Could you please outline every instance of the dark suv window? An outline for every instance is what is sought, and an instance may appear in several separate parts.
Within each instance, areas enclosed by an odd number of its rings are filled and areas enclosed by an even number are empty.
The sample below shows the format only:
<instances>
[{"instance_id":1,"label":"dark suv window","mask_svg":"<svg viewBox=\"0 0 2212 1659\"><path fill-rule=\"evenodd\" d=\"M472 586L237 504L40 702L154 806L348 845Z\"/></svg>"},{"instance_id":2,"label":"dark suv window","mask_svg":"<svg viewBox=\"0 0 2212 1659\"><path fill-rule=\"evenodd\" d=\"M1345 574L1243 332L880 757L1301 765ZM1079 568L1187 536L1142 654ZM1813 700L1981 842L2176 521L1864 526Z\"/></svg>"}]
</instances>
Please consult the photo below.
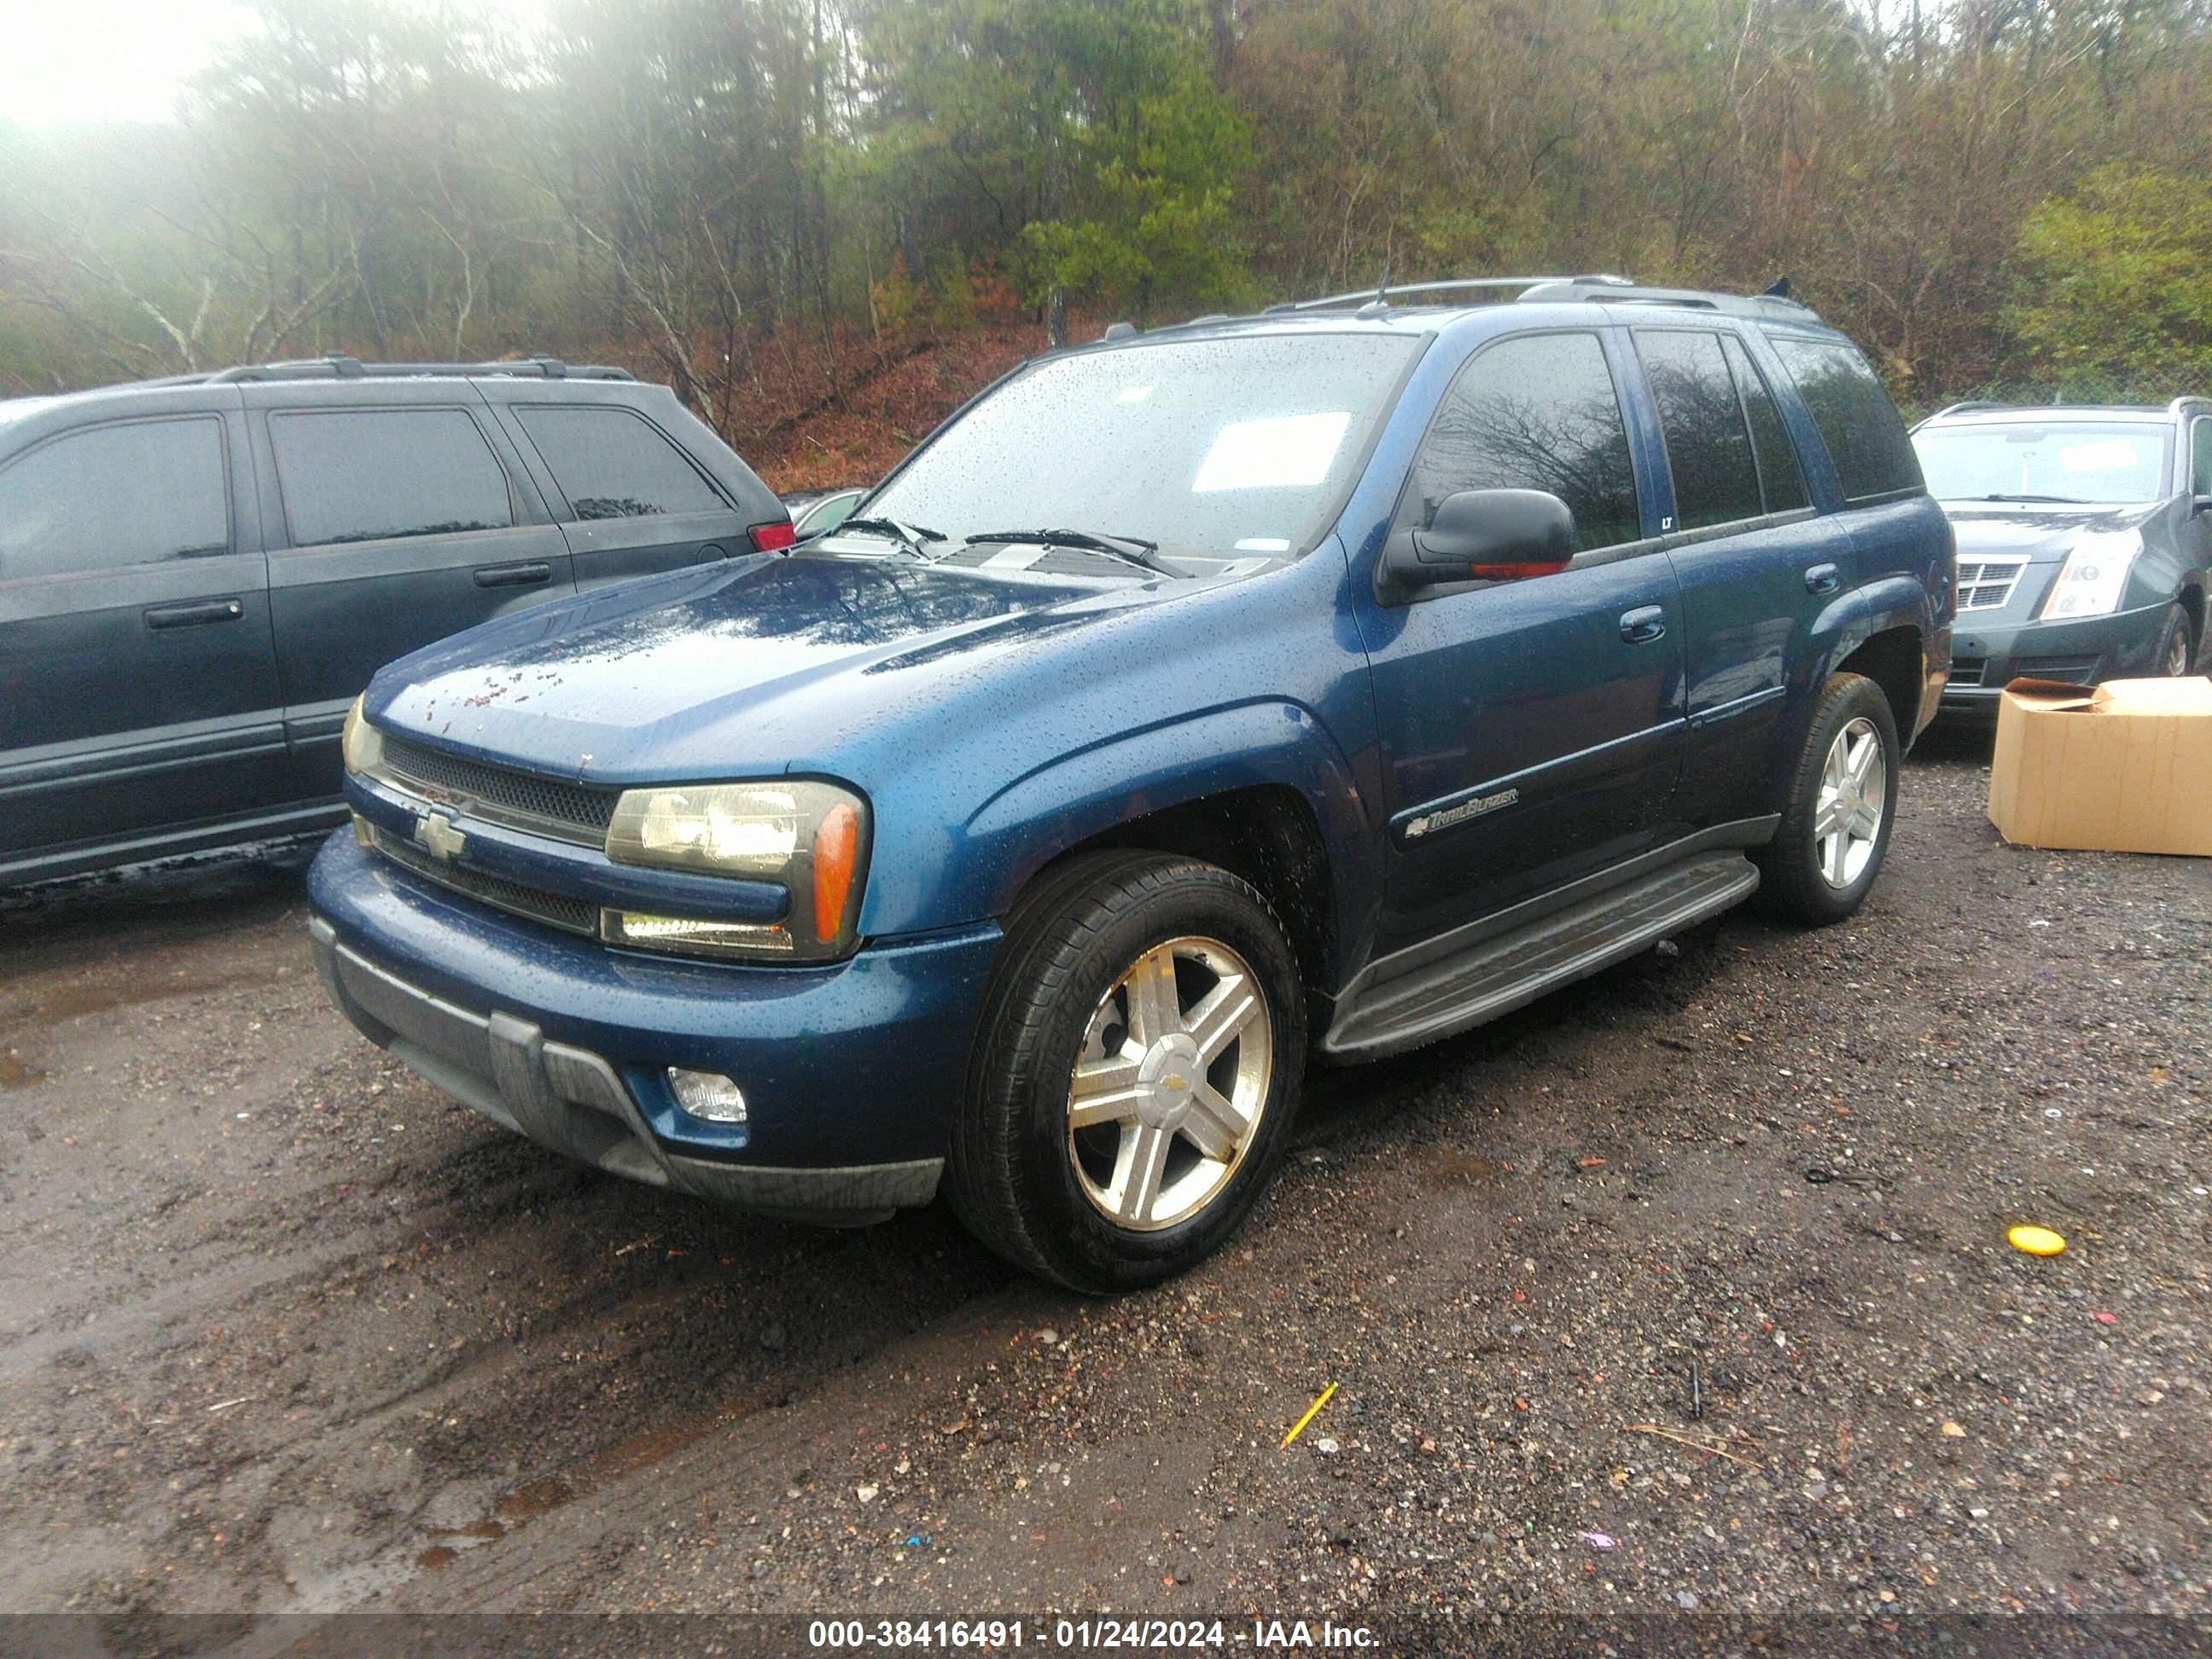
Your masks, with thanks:
<instances>
[{"instance_id":1,"label":"dark suv window","mask_svg":"<svg viewBox=\"0 0 2212 1659\"><path fill-rule=\"evenodd\" d=\"M1795 382L1835 465L1846 501L1856 503L1923 488L1919 465L1897 410L1864 358L1849 344L1778 335L1769 337Z\"/></svg>"},{"instance_id":2,"label":"dark suv window","mask_svg":"<svg viewBox=\"0 0 2212 1659\"><path fill-rule=\"evenodd\" d=\"M514 412L548 466L579 520L720 511L723 502L672 442L633 411L612 407L555 406L518 408Z\"/></svg>"},{"instance_id":3,"label":"dark suv window","mask_svg":"<svg viewBox=\"0 0 2212 1659\"><path fill-rule=\"evenodd\" d=\"M271 416L269 426L293 545L304 546L506 527L514 522L506 476L475 421L463 410L447 409L382 409L375 410L289 411Z\"/></svg>"},{"instance_id":4,"label":"dark suv window","mask_svg":"<svg viewBox=\"0 0 2212 1659\"><path fill-rule=\"evenodd\" d=\"M1796 452L1768 385L1739 340L1725 337L1723 348L1747 417L1766 510L1770 514L1788 512L1808 507L1808 496Z\"/></svg>"},{"instance_id":5,"label":"dark suv window","mask_svg":"<svg viewBox=\"0 0 2212 1659\"><path fill-rule=\"evenodd\" d=\"M1578 551L1637 540L1640 522L1626 433L1616 391L1599 340L1595 334L1571 332L1510 337L1482 350L1460 374L1418 453L1399 516L1399 527L1427 527L1443 499L1463 490L1494 488L1532 488L1558 495L1574 513Z\"/></svg>"},{"instance_id":6,"label":"dark suv window","mask_svg":"<svg viewBox=\"0 0 2212 1659\"><path fill-rule=\"evenodd\" d=\"M1674 483L1677 530L1694 530L1760 516L1763 510L1759 478L1745 415L1717 332L1637 330L1633 340L1658 409Z\"/></svg>"},{"instance_id":7,"label":"dark suv window","mask_svg":"<svg viewBox=\"0 0 2212 1659\"><path fill-rule=\"evenodd\" d=\"M212 416L115 424L64 435L33 450L0 472L0 580L110 568L228 550L230 536L222 422Z\"/></svg>"}]
</instances>

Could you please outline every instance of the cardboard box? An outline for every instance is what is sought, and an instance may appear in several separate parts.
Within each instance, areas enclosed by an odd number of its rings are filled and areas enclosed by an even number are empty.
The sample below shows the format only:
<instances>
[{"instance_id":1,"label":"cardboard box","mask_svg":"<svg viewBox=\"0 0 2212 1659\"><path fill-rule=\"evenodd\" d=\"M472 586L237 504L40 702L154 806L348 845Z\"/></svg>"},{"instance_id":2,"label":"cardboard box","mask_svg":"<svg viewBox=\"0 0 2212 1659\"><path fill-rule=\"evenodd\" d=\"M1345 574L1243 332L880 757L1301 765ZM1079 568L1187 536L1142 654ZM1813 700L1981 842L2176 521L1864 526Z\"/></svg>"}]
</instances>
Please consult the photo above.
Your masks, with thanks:
<instances>
[{"instance_id":1,"label":"cardboard box","mask_svg":"<svg viewBox=\"0 0 2212 1659\"><path fill-rule=\"evenodd\" d=\"M2212 856L2212 679L2201 677L2113 681L2094 688L2029 679L2014 680L2002 692L1989 788L1989 817L2006 842L2039 848Z\"/></svg>"}]
</instances>

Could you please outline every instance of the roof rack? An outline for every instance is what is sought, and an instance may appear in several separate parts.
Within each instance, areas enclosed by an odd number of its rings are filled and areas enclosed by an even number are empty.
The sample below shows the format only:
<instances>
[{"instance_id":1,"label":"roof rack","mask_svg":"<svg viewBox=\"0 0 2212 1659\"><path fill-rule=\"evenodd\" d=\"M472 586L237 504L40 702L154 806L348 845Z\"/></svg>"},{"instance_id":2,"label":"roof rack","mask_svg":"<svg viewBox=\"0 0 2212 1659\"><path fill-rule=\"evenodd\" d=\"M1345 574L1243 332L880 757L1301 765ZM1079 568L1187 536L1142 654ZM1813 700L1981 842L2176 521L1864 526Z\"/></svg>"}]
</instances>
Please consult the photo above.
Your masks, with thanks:
<instances>
[{"instance_id":1,"label":"roof rack","mask_svg":"<svg viewBox=\"0 0 2212 1659\"><path fill-rule=\"evenodd\" d=\"M1628 286L1628 278L1615 276L1595 274L1578 276L1539 276L1457 279L1410 284L1385 284L1310 300L1280 303L1267 307L1263 314L1293 313L1334 307L1351 304L1387 306L1394 296L1420 295L1465 291L1477 293L1530 289L1558 283Z\"/></svg>"},{"instance_id":2,"label":"roof rack","mask_svg":"<svg viewBox=\"0 0 2212 1659\"><path fill-rule=\"evenodd\" d=\"M409 362L365 362L349 355L334 353L319 357L228 368L196 378L210 384L326 379L441 377L561 379L629 381L635 377L619 367L599 365L570 365L549 355L536 354L523 359L471 363Z\"/></svg>"},{"instance_id":3,"label":"roof rack","mask_svg":"<svg viewBox=\"0 0 2212 1659\"><path fill-rule=\"evenodd\" d=\"M2012 406L1997 401L1987 400L1969 400L1953 404L1934 412L1928 419L1940 419L1960 414L1999 410Z\"/></svg>"},{"instance_id":4,"label":"roof rack","mask_svg":"<svg viewBox=\"0 0 2212 1659\"><path fill-rule=\"evenodd\" d=\"M2166 412L2171 416L2178 417L2183 414L2187 407L2196 405L2212 405L2212 398L2193 394L2185 394L2172 399L2166 408Z\"/></svg>"},{"instance_id":5,"label":"roof rack","mask_svg":"<svg viewBox=\"0 0 2212 1659\"><path fill-rule=\"evenodd\" d=\"M1747 296L1704 290L1650 287L1635 284L1620 277L1583 277L1551 279L1523 290L1516 298L1525 303L1591 302L1675 307L1731 314L1795 320L1818 320L1817 313L1801 302L1772 290Z\"/></svg>"}]
</instances>

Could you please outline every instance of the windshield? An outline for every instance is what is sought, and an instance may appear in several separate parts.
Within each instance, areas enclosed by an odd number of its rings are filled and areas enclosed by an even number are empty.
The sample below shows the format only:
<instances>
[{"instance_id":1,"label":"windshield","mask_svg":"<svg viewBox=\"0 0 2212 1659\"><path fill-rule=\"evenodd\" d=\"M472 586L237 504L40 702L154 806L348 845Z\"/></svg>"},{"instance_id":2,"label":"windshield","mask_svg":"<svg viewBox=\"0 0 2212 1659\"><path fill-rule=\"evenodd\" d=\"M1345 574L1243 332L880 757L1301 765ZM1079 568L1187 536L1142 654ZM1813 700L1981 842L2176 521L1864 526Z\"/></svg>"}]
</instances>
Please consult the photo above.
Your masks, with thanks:
<instances>
[{"instance_id":1,"label":"windshield","mask_svg":"<svg viewBox=\"0 0 2212 1659\"><path fill-rule=\"evenodd\" d=\"M1422 343L1413 336L1299 333L1173 340L1042 361L969 410L857 512L855 520L889 520L942 533L928 551L963 562L1006 561L1007 543L966 547L968 536L1051 528L1157 544L1159 557L1200 574L1210 562L1287 557L1305 551L1327 529L1402 369ZM1085 571L1126 562L1078 550ZM840 550L860 551L860 542L840 536Z\"/></svg>"},{"instance_id":2,"label":"windshield","mask_svg":"<svg viewBox=\"0 0 2212 1659\"><path fill-rule=\"evenodd\" d=\"M2162 495L2168 431L2148 423L2023 422L1923 428L1913 437L1930 495L1952 501L2028 497L2064 502L2142 502Z\"/></svg>"}]
</instances>

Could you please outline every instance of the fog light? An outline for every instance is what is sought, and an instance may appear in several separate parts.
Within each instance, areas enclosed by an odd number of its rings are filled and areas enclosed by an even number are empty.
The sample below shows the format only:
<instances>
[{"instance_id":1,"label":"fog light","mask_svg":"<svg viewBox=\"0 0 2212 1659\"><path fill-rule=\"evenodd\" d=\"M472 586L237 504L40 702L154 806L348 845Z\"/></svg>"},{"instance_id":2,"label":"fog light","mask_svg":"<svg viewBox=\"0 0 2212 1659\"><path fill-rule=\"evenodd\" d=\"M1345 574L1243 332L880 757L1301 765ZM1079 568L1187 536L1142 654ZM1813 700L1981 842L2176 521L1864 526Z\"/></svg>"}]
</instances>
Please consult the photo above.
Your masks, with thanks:
<instances>
[{"instance_id":1,"label":"fog light","mask_svg":"<svg viewBox=\"0 0 2212 1659\"><path fill-rule=\"evenodd\" d=\"M782 925L664 916L609 909L601 911L601 936L607 943L635 945L646 949L707 956L750 957L791 955L794 950L792 933Z\"/></svg>"},{"instance_id":2,"label":"fog light","mask_svg":"<svg viewBox=\"0 0 2212 1659\"><path fill-rule=\"evenodd\" d=\"M682 1110L697 1119L717 1123L741 1123L747 1121L747 1107L742 1091L732 1080L723 1075L672 1067L666 1071L671 1090Z\"/></svg>"}]
</instances>

